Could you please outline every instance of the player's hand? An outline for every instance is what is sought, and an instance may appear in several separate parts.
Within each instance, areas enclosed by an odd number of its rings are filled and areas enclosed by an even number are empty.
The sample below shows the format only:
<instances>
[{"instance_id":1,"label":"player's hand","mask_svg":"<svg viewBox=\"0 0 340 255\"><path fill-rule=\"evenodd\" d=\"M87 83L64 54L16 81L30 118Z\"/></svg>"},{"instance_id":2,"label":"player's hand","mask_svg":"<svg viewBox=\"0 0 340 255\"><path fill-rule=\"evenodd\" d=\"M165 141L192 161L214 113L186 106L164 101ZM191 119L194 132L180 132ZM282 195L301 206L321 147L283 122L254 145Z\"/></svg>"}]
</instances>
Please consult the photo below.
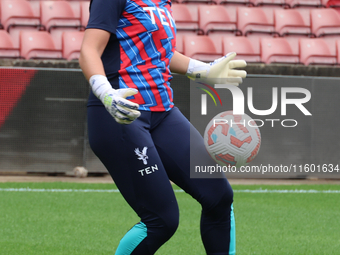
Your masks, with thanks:
<instances>
[{"instance_id":1,"label":"player's hand","mask_svg":"<svg viewBox=\"0 0 340 255\"><path fill-rule=\"evenodd\" d=\"M236 70L233 68L244 68L247 64L245 60L233 60L237 54L235 52L231 52L223 57L216 60L210 63L203 63L203 62L191 59L188 67L187 76L191 79L200 82L206 83L210 85L219 84L231 84L237 86L243 81L247 74L245 70Z\"/></svg>"},{"instance_id":2,"label":"player's hand","mask_svg":"<svg viewBox=\"0 0 340 255\"><path fill-rule=\"evenodd\" d=\"M137 118L140 116L140 112L138 110L139 105L128 100L125 98L134 95L139 92L135 89L130 88L118 89L117 90L113 89L111 85L105 76L99 75L95 75L90 78L90 84L92 88L94 94L101 100L105 107L108 111L118 123L123 124L129 124L133 122Z\"/></svg>"}]
</instances>

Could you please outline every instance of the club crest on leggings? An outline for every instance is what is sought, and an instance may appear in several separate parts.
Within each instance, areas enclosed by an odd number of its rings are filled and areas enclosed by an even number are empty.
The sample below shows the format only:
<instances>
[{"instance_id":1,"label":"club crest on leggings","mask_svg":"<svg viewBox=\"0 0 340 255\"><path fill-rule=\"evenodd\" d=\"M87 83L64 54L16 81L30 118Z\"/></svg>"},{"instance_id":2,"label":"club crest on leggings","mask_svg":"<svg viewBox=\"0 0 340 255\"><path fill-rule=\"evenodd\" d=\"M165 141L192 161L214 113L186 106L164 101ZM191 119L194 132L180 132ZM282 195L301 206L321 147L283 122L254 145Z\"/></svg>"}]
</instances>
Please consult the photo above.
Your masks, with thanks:
<instances>
[{"instance_id":1,"label":"club crest on leggings","mask_svg":"<svg viewBox=\"0 0 340 255\"><path fill-rule=\"evenodd\" d=\"M134 151L136 155L137 155L139 160L142 160L144 165L147 165L147 162L148 156L146 155L147 151L148 148L146 147L144 147L142 151L142 152L138 149L140 148L136 148Z\"/></svg>"}]
</instances>

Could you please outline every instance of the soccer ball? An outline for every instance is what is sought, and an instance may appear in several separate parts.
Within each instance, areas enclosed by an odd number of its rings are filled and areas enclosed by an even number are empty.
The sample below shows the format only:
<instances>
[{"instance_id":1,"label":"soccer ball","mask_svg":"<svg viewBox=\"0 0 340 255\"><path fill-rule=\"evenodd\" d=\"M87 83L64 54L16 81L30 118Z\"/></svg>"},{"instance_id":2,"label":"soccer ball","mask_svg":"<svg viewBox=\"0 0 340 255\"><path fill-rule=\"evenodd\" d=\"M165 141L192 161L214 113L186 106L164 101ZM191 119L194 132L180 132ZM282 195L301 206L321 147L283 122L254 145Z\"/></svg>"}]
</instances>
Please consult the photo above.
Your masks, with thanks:
<instances>
[{"instance_id":1,"label":"soccer ball","mask_svg":"<svg viewBox=\"0 0 340 255\"><path fill-rule=\"evenodd\" d=\"M257 156L261 143L261 138L260 131L255 122L247 114L241 115L234 115L232 111L225 111L217 115L210 121L205 130L204 135L204 143L209 154L216 162L222 166L233 166L238 167L247 165L250 162Z\"/></svg>"}]
</instances>

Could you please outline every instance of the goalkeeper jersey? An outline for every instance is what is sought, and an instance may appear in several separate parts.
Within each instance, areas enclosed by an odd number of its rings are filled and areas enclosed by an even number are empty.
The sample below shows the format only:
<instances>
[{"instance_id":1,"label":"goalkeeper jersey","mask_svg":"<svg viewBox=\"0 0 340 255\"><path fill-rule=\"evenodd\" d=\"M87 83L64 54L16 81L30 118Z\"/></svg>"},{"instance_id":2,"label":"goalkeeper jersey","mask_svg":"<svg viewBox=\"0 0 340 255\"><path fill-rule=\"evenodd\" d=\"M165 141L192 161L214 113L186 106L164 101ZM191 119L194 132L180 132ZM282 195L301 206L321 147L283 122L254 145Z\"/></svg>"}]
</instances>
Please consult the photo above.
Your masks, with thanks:
<instances>
[{"instance_id":1,"label":"goalkeeper jersey","mask_svg":"<svg viewBox=\"0 0 340 255\"><path fill-rule=\"evenodd\" d=\"M173 94L170 85L170 81L172 78L170 71L170 61L174 53L176 41L176 27L172 15L170 0L91 0L90 9L90 16L87 29L93 28L105 30L111 33L109 41L102 55L102 60L106 74L111 84L115 89L128 87L138 89L139 93L128 99L140 105L139 110L154 111L165 111L170 110L173 106ZM88 105L99 105L102 103L91 93L89 99Z\"/></svg>"}]
</instances>

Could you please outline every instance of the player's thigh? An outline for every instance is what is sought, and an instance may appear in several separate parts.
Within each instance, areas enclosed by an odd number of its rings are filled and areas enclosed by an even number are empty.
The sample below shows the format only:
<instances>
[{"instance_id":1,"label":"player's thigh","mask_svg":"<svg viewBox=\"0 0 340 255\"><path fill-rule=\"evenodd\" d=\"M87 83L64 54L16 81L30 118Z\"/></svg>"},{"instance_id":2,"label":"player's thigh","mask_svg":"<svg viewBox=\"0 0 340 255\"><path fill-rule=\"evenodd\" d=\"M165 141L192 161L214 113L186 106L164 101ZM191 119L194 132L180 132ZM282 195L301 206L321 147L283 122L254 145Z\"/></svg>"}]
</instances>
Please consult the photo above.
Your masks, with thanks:
<instances>
[{"instance_id":1,"label":"player's thigh","mask_svg":"<svg viewBox=\"0 0 340 255\"><path fill-rule=\"evenodd\" d=\"M94 152L106 167L124 197L130 205L142 218L147 216L147 212L151 210L164 215L164 210L168 210L173 213L177 210L177 203L167 175L151 136L148 130L148 112L142 112L140 118L128 125L117 124L104 107L95 106L93 107L88 107L88 117L89 139L91 147Z\"/></svg>"},{"instance_id":2,"label":"player's thigh","mask_svg":"<svg viewBox=\"0 0 340 255\"><path fill-rule=\"evenodd\" d=\"M232 200L232 190L227 180L223 174L218 178L209 179L205 178L190 178L190 163L203 164L216 164L210 157L205 148L202 136L198 132L182 114L177 108L174 108L157 128L152 133L153 139L168 175L172 181L200 202L210 207L209 203L213 203L227 196ZM190 157L192 157L192 162L190 162Z\"/></svg>"}]
</instances>

